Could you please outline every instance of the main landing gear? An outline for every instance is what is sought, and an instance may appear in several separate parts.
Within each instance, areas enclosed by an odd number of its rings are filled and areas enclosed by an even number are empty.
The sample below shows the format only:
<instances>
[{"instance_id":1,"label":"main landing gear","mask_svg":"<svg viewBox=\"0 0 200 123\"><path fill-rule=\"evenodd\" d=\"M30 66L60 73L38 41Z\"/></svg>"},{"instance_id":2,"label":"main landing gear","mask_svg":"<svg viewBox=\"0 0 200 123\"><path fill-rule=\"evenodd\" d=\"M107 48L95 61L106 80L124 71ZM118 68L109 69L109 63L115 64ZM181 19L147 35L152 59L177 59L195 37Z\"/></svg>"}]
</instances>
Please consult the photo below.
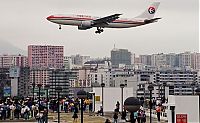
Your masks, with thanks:
<instances>
[{"instance_id":1,"label":"main landing gear","mask_svg":"<svg viewBox=\"0 0 200 123\"><path fill-rule=\"evenodd\" d=\"M104 31L101 27L97 27L97 31L95 31L96 35L98 33L99 34Z\"/></svg>"},{"instance_id":2,"label":"main landing gear","mask_svg":"<svg viewBox=\"0 0 200 123\"><path fill-rule=\"evenodd\" d=\"M61 29L61 25L59 25L59 29Z\"/></svg>"}]
</instances>

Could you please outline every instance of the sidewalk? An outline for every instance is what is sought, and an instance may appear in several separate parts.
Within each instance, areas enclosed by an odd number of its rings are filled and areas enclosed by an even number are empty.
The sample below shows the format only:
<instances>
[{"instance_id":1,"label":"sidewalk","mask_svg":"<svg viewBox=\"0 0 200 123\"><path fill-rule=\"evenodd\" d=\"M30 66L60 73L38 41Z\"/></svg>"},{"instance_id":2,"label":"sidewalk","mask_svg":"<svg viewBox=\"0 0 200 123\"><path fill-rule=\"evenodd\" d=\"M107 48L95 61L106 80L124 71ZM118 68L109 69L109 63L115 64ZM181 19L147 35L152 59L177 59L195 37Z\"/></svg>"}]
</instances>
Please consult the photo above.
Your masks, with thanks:
<instances>
[{"instance_id":1,"label":"sidewalk","mask_svg":"<svg viewBox=\"0 0 200 123\"><path fill-rule=\"evenodd\" d=\"M8 122L6 123L11 122L24 122L22 123L27 122L36 122L36 120L34 119L27 120L19 119L12 120L6 119L8 120L0 120L0 122Z\"/></svg>"}]
</instances>

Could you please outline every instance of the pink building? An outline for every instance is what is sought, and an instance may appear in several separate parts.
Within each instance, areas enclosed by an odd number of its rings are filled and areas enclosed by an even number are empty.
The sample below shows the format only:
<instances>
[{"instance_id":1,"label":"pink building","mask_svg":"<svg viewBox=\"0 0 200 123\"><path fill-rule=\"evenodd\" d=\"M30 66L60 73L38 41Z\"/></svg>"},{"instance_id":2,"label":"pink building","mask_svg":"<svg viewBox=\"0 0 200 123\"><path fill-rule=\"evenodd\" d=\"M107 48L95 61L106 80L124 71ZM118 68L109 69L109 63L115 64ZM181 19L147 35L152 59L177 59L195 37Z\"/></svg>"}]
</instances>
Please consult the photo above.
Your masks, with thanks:
<instances>
[{"instance_id":1,"label":"pink building","mask_svg":"<svg viewBox=\"0 0 200 123\"><path fill-rule=\"evenodd\" d=\"M31 68L40 68L38 69L45 68L62 68L63 66L64 49L64 46L58 46L42 45L29 45L28 48L28 63Z\"/></svg>"},{"instance_id":2,"label":"pink building","mask_svg":"<svg viewBox=\"0 0 200 123\"><path fill-rule=\"evenodd\" d=\"M8 68L14 66L23 67L27 67L28 65L28 60L27 56L25 56L18 54L20 55L0 55L0 68Z\"/></svg>"}]
</instances>

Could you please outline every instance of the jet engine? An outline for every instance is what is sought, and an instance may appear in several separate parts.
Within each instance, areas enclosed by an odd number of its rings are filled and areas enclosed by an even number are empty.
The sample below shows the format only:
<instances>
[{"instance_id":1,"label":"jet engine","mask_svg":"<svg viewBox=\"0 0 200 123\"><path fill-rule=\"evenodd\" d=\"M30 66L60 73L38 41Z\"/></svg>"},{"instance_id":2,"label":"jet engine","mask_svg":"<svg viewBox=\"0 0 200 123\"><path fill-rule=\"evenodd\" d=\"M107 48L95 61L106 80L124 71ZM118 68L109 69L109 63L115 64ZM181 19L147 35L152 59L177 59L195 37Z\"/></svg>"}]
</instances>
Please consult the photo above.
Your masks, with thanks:
<instances>
[{"instance_id":1,"label":"jet engine","mask_svg":"<svg viewBox=\"0 0 200 123\"><path fill-rule=\"evenodd\" d=\"M80 30L84 30L92 28L92 22L90 21L82 21L80 26L78 26L79 31Z\"/></svg>"}]
</instances>

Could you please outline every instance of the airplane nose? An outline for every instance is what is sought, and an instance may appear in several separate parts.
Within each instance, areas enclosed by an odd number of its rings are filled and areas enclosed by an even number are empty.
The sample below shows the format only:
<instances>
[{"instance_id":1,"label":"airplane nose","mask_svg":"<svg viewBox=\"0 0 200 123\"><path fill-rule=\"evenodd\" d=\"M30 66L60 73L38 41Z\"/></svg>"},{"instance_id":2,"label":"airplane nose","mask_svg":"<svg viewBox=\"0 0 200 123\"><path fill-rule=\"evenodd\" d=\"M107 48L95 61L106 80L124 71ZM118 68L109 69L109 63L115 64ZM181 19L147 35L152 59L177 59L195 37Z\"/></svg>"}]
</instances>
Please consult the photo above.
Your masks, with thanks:
<instances>
[{"instance_id":1,"label":"airplane nose","mask_svg":"<svg viewBox=\"0 0 200 123\"><path fill-rule=\"evenodd\" d=\"M45 19L50 20L50 16L49 16Z\"/></svg>"},{"instance_id":2,"label":"airplane nose","mask_svg":"<svg viewBox=\"0 0 200 123\"><path fill-rule=\"evenodd\" d=\"M51 20L52 16L53 15L49 16L45 19L50 20Z\"/></svg>"}]
</instances>

